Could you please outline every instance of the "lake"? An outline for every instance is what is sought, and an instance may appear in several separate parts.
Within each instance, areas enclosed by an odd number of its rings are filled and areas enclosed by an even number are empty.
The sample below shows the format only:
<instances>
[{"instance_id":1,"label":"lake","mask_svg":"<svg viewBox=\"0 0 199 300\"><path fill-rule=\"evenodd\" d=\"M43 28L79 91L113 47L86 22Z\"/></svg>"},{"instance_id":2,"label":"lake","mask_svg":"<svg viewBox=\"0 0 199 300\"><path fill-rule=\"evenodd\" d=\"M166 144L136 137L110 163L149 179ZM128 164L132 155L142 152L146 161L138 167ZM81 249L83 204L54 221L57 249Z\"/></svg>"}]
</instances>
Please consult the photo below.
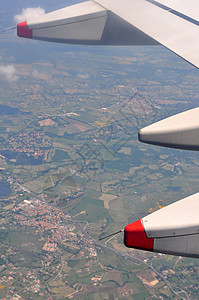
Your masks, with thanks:
<instances>
[{"instance_id":1,"label":"lake","mask_svg":"<svg viewBox=\"0 0 199 300\"><path fill-rule=\"evenodd\" d=\"M12 192L9 186L9 185L6 184L2 182L0 182L0 197L2 197L9 196L11 193Z\"/></svg>"}]
</instances>

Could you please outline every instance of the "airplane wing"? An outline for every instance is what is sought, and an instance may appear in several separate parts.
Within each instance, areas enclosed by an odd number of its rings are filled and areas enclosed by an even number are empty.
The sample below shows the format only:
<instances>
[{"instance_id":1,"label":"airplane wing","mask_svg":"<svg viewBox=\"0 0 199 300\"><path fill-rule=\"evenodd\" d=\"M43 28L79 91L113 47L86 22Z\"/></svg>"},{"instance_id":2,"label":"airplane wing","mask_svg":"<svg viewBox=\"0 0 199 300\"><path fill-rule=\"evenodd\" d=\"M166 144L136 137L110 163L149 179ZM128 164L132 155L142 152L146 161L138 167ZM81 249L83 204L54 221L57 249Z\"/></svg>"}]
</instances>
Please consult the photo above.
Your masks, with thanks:
<instances>
[{"instance_id":1,"label":"airplane wing","mask_svg":"<svg viewBox=\"0 0 199 300\"><path fill-rule=\"evenodd\" d=\"M110 10L158 42L174 52L189 62L199 68L199 57L198 53L199 47L199 21L199 16L197 12L199 8L199 2L194 0L189 1L183 0L160 0L156 1L152 0L124 0L120 1L110 0L98 0L98 3Z\"/></svg>"},{"instance_id":2,"label":"airplane wing","mask_svg":"<svg viewBox=\"0 0 199 300\"><path fill-rule=\"evenodd\" d=\"M199 4L198 0L122 0L98 0L94 1L88 1L61 9L44 15L35 20L31 20L18 24L17 30L19 36L23 37L55 42L82 44L117 45L152 45L161 44L172 51L198 68L199 66L199 13Z\"/></svg>"}]
</instances>

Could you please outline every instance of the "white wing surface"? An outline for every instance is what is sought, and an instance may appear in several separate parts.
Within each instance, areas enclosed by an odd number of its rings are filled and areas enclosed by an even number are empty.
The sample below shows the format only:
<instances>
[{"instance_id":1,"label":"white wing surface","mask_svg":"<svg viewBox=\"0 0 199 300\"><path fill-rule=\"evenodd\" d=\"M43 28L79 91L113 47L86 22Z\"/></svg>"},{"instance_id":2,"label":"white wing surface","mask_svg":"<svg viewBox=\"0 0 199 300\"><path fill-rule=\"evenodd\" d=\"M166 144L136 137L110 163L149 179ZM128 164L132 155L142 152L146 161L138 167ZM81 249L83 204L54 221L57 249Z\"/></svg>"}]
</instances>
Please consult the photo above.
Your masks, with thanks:
<instances>
[{"instance_id":1,"label":"white wing surface","mask_svg":"<svg viewBox=\"0 0 199 300\"><path fill-rule=\"evenodd\" d=\"M156 1L138 0L96 0L99 4L116 14L140 30L154 39L186 60L197 67L199 67L199 24L197 20L199 17L198 11L199 6L199 2L195 0L188 1L186 0L173 1L169 0ZM176 9L175 13L170 7L171 4ZM194 17L194 19L190 19L190 17Z\"/></svg>"},{"instance_id":2,"label":"white wing surface","mask_svg":"<svg viewBox=\"0 0 199 300\"><path fill-rule=\"evenodd\" d=\"M196 21L199 21L199 2L196 0L183 1L181 0L157 0L159 4L161 4L168 8L169 8L170 12L175 13L179 13Z\"/></svg>"},{"instance_id":3,"label":"white wing surface","mask_svg":"<svg viewBox=\"0 0 199 300\"><path fill-rule=\"evenodd\" d=\"M119 45L150 45L161 44L177 54L198 68L199 66L199 0L99 0L94 1L88 1L49 13L36 19L18 24L18 35L23 37L55 42L86 44Z\"/></svg>"}]
</instances>

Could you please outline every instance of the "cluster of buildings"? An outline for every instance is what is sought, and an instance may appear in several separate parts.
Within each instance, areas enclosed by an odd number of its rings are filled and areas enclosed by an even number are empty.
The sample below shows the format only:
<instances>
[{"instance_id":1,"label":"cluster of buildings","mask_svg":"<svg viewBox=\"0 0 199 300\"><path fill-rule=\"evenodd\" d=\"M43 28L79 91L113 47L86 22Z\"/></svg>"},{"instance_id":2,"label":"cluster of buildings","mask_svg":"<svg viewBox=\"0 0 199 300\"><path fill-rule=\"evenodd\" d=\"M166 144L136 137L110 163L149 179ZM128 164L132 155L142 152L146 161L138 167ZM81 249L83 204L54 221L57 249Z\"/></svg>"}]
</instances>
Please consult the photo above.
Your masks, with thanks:
<instances>
[{"instance_id":1,"label":"cluster of buildings","mask_svg":"<svg viewBox=\"0 0 199 300\"><path fill-rule=\"evenodd\" d=\"M30 200L25 200L11 210L15 213L14 219L22 226L31 227L35 232L35 233L45 237L45 232L46 234L47 242L43 245L42 250L49 252L54 252L58 247L58 242L70 248L79 248L83 243L82 239L75 233L73 232L76 228L70 216L61 211L34 198ZM90 246L89 251L91 256L96 256L96 251ZM48 234L50 230L50 235Z\"/></svg>"},{"instance_id":2,"label":"cluster of buildings","mask_svg":"<svg viewBox=\"0 0 199 300\"><path fill-rule=\"evenodd\" d=\"M11 137L7 142L5 146L7 150L9 150L13 152L25 153L28 157L32 156L36 159L41 157L42 159L46 160L51 147L51 143L49 139L41 132L23 132L18 134Z\"/></svg>"}]
</instances>

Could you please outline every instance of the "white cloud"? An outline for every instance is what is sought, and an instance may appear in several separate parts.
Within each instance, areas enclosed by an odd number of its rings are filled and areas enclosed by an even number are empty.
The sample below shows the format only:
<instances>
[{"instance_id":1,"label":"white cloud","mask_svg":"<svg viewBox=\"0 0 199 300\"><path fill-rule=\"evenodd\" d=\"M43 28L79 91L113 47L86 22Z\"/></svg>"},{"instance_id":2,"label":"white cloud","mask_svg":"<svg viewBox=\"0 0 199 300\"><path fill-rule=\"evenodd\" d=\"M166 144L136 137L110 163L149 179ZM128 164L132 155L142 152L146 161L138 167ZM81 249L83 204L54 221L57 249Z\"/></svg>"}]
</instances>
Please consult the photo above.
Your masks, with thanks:
<instances>
[{"instance_id":1,"label":"white cloud","mask_svg":"<svg viewBox=\"0 0 199 300\"><path fill-rule=\"evenodd\" d=\"M24 9L23 7L21 14L17 15L14 16L14 20L16 23L20 23L21 22L30 20L38 17L44 14L45 14L45 10L43 8L39 7L34 7L36 8L28 8Z\"/></svg>"},{"instance_id":2,"label":"white cloud","mask_svg":"<svg viewBox=\"0 0 199 300\"><path fill-rule=\"evenodd\" d=\"M77 78L84 79L89 79L90 75L85 73L79 73L81 74L77 74Z\"/></svg>"},{"instance_id":3,"label":"white cloud","mask_svg":"<svg viewBox=\"0 0 199 300\"><path fill-rule=\"evenodd\" d=\"M0 75L2 78L10 83L16 82L18 79L17 75L16 74L16 70L14 66L12 65L9 65L5 66L0 66Z\"/></svg>"},{"instance_id":4,"label":"white cloud","mask_svg":"<svg viewBox=\"0 0 199 300\"><path fill-rule=\"evenodd\" d=\"M34 69L32 73L33 78L38 79L39 76L41 76L41 74L38 70Z\"/></svg>"}]
</instances>

